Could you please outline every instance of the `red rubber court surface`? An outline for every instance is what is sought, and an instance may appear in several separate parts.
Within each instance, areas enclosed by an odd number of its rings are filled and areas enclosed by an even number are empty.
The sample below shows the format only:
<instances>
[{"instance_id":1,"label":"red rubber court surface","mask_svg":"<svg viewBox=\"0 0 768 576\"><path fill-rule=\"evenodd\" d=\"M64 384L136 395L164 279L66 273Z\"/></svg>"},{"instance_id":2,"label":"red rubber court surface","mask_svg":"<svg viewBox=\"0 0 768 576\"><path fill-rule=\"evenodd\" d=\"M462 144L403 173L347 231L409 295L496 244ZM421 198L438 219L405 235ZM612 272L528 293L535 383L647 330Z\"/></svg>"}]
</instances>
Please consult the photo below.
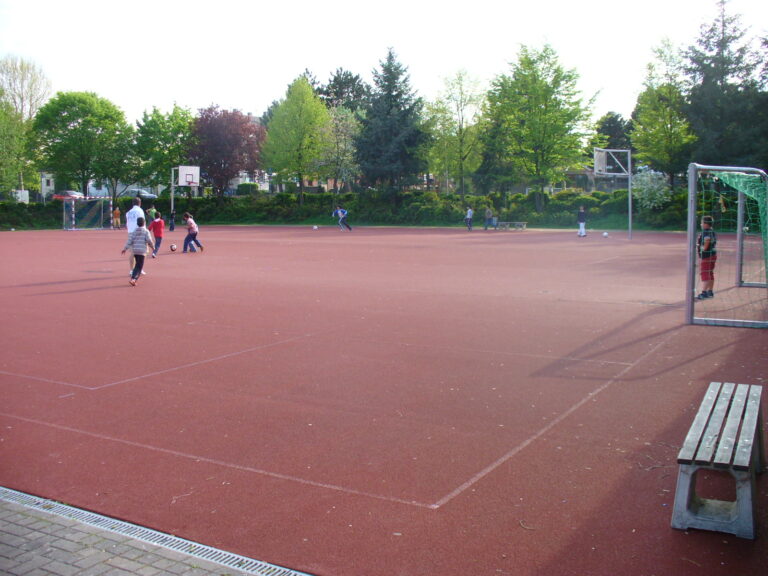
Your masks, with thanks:
<instances>
[{"instance_id":1,"label":"red rubber court surface","mask_svg":"<svg viewBox=\"0 0 768 576\"><path fill-rule=\"evenodd\" d=\"M768 366L768 339L764 330L684 325L685 234L590 235L580 240L574 231L523 231L374 229L223 227L202 227L203 254L169 253L169 243L181 244L183 231L172 232L137 287L130 287L128 261L120 255L126 231L1 233L0 484L268 562L323 576L466 575L763 575L768 565L768 479L758 479L758 540L748 542L722 533L673 531L669 526L677 472L676 455L710 380L764 384ZM703 496L717 496L731 487L719 477L705 478Z\"/></svg>"}]
</instances>

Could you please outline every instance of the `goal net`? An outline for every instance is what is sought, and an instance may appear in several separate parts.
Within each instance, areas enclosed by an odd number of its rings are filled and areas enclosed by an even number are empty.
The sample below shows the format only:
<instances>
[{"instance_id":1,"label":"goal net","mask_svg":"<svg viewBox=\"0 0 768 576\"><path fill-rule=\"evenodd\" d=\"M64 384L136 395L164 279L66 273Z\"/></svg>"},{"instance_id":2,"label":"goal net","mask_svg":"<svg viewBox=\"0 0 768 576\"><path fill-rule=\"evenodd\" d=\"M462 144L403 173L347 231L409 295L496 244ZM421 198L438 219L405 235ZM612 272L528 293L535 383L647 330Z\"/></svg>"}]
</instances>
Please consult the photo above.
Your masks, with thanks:
<instances>
[{"instance_id":1,"label":"goal net","mask_svg":"<svg viewBox=\"0 0 768 576\"><path fill-rule=\"evenodd\" d=\"M688 257L687 313L689 323L700 324L767 328L768 324L768 176L761 170L754 168L708 166L690 164L689 170ZM700 224L702 216L712 216L713 230L717 234L714 297L696 299L701 283L701 261L698 255L697 243L701 229Z\"/></svg>"},{"instance_id":2,"label":"goal net","mask_svg":"<svg viewBox=\"0 0 768 576\"><path fill-rule=\"evenodd\" d=\"M107 228L111 228L111 199L99 198L97 199L79 199L67 200L63 202L63 229L68 230L101 229Z\"/></svg>"}]
</instances>

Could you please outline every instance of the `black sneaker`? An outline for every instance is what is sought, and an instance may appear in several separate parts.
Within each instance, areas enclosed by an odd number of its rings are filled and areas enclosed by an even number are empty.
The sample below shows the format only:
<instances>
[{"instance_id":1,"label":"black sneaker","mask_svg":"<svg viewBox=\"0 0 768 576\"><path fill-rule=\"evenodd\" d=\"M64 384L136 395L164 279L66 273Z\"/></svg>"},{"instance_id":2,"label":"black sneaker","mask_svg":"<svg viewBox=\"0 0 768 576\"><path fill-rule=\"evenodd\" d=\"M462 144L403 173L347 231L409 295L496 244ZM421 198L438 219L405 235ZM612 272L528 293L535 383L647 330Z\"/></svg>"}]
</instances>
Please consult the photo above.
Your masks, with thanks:
<instances>
[{"instance_id":1,"label":"black sneaker","mask_svg":"<svg viewBox=\"0 0 768 576\"><path fill-rule=\"evenodd\" d=\"M714 291L711 290L707 291L707 297L709 298L713 298L714 296L713 292Z\"/></svg>"},{"instance_id":2,"label":"black sneaker","mask_svg":"<svg viewBox=\"0 0 768 576\"><path fill-rule=\"evenodd\" d=\"M704 291L695 297L697 300L701 300L710 298L710 295L709 297L708 292L704 292Z\"/></svg>"}]
</instances>

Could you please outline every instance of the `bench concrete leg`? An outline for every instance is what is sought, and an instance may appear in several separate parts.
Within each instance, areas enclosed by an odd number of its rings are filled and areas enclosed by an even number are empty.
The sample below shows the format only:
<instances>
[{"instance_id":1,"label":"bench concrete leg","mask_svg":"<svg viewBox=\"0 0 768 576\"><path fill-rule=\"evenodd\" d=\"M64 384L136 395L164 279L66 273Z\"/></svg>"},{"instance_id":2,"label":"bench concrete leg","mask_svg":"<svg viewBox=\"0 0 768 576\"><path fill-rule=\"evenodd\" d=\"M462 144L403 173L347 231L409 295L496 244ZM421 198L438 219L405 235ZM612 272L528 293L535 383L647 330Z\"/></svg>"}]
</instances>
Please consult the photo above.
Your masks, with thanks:
<instances>
[{"instance_id":1,"label":"bench concrete leg","mask_svg":"<svg viewBox=\"0 0 768 576\"><path fill-rule=\"evenodd\" d=\"M739 471L729 470L736 483L736 502L700 498L695 494L696 473L703 467L692 465L680 465L678 476L671 526L682 530L693 528L730 533L742 538L754 539L756 519L756 478L755 471Z\"/></svg>"}]
</instances>

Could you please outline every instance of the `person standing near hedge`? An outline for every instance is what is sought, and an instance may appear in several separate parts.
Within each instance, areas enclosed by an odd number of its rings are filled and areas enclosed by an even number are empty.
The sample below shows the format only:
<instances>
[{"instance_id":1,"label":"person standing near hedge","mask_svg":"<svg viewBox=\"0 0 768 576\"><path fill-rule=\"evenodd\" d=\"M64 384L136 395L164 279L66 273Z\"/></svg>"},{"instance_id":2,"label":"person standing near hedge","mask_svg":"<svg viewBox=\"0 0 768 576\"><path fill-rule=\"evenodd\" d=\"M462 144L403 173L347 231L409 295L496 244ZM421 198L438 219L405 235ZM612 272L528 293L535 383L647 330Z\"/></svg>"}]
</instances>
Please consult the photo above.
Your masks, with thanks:
<instances>
[{"instance_id":1,"label":"person standing near hedge","mask_svg":"<svg viewBox=\"0 0 768 576\"><path fill-rule=\"evenodd\" d=\"M586 212L584 206L580 206L577 215L577 220L579 228L578 237L586 237L586 222L587 218Z\"/></svg>"},{"instance_id":2,"label":"person standing near hedge","mask_svg":"<svg viewBox=\"0 0 768 576\"><path fill-rule=\"evenodd\" d=\"M485 224L484 229L487 231L489 227L493 227L493 212L490 206L486 208L485 215Z\"/></svg>"}]
</instances>

